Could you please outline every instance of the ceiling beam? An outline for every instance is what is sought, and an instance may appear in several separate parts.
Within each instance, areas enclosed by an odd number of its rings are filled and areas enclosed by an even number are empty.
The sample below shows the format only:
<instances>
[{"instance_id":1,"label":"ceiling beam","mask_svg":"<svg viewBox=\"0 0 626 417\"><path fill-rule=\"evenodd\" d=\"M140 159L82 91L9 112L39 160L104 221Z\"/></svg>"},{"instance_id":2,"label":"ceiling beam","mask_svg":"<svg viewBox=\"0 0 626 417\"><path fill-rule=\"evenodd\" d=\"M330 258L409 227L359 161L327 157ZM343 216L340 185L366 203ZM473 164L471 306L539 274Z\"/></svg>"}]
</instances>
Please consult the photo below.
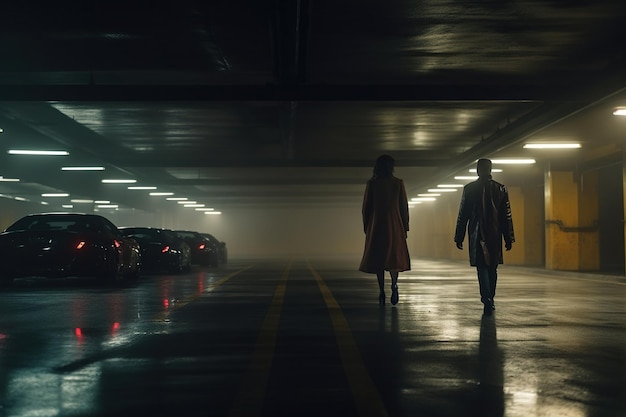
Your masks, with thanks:
<instances>
[{"instance_id":1,"label":"ceiling beam","mask_svg":"<svg viewBox=\"0 0 626 417\"><path fill-rule=\"evenodd\" d=\"M552 89L542 85L382 85L280 85L187 85L183 86L157 85L0 85L0 101L199 101L414 101L491 101L518 102L556 100L564 100L563 96L559 95ZM566 100L578 100L583 98L570 95Z\"/></svg>"}]
</instances>

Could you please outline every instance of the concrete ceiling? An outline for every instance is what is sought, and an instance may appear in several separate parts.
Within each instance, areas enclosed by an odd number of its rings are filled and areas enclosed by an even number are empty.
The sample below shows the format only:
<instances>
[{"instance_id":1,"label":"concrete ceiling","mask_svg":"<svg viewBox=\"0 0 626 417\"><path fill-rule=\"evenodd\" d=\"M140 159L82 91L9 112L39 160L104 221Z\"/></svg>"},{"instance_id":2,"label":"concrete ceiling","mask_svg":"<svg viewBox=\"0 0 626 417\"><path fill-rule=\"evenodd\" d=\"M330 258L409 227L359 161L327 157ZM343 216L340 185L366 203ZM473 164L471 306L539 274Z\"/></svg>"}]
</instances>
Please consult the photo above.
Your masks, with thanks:
<instances>
[{"instance_id":1,"label":"concrete ceiling","mask_svg":"<svg viewBox=\"0 0 626 417\"><path fill-rule=\"evenodd\" d=\"M121 185L101 184L102 178L136 178L136 186L153 186L222 210L263 205L341 205L359 203L376 156L386 152L397 158L397 174L405 180L410 196L467 171L478 157L534 157L538 163L532 168L510 168L501 174L504 182L514 183L523 177L541 181L544 167L556 164L579 169L622 159L622 145L626 138L626 119L611 115L613 108L626 105L626 2L605 0L540 1L444 1L300 0L51 1L35 7L25 1L3 6L0 43L0 177L21 179L17 182L0 182L0 194L39 201L43 192L67 192L73 198L111 201L122 209L161 210L167 202ZM532 152L521 148L528 141L574 141L582 143L580 151ZM69 157L41 157L8 155L8 149L67 149ZM61 166L103 165L105 172L66 172ZM65 201L48 198L51 210Z\"/></svg>"}]
</instances>

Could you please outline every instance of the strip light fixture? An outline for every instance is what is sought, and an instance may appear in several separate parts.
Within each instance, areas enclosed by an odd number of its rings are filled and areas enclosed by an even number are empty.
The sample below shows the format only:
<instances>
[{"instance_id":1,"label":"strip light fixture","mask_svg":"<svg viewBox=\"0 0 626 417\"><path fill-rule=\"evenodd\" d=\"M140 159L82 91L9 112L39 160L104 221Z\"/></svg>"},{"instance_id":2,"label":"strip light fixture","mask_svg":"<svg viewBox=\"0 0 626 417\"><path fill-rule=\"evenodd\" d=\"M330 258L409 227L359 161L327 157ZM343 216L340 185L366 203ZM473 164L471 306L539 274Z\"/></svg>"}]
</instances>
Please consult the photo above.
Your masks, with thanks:
<instances>
[{"instance_id":1,"label":"strip light fixture","mask_svg":"<svg viewBox=\"0 0 626 417\"><path fill-rule=\"evenodd\" d=\"M60 168L63 171L104 171L105 169L104 167L100 166L68 166Z\"/></svg>"},{"instance_id":2,"label":"strip light fixture","mask_svg":"<svg viewBox=\"0 0 626 417\"><path fill-rule=\"evenodd\" d=\"M536 159L526 158L507 158L503 159L493 159L491 160L493 164L511 164L515 165L532 164L536 163Z\"/></svg>"},{"instance_id":3,"label":"strip light fixture","mask_svg":"<svg viewBox=\"0 0 626 417\"><path fill-rule=\"evenodd\" d=\"M613 111L613 115L618 116L626 116L626 107L618 107Z\"/></svg>"},{"instance_id":4,"label":"strip light fixture","mask_svg":"<svg viewBox=\"0 0 626 417\"><path fill-rule=\"evenodd\" d=\"M101 181L102 183L115 184L134 183L138 182L136 181L138 180L130 179L102 179Z\"/></svg>"},{"instance_id":5,"label":"strip light fixture","mask_svg":"<svg viewBox=\"0 0 626 417\"><path fill-rule=\"evenodd\" d=\"M528 149L576 149L581 148L581 143L528 143L523 146L523 148Z\"/></svg>"},{"instance_id":6,"label":"strip light fixture","mask_svg":"<svg viewBox=\"0 0 626 417\"><path fill-rule=\"evenodd\" d=\"M67 193L44 193L40 195L43 197L67 197L70 195Z\"/></svg>"},{"instance_id":7,"label":"strip light fixture","mask_svg":"<svg viewBox=\"0 0 626 417\"><path fill-rule=\"evenodd\" d=\"M449 192L455 192L459 191L455 188L432 188L434 189L430 189L426 190L430 193Z\"/></svg>"},{"instance_id":8,"label":"strip light fixture","mask_svg":"<svg viewBox=\"0 0 626 417\"><path fill-rule=\"evenodd\" d=\"M8 154L15 155L25 155L46 156L65 156L69 155L69 152L61 150L26 150L12 149L7 151Z\"/></svg>"}]
</instances>

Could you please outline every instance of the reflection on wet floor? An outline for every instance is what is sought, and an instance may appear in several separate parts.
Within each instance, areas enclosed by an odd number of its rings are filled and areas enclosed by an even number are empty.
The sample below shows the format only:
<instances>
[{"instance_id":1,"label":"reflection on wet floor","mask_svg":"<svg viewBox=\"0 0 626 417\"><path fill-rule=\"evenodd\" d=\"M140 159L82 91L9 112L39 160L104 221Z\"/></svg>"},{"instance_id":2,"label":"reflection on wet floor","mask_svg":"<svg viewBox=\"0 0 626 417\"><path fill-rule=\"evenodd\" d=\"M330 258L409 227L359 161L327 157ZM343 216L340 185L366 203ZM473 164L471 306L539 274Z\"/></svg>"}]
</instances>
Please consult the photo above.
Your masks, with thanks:
<instances>
[{"instance_id":1,"label":"reflection on wet floor","mask_svg":"<svg viewBox=\"0 0 626 417\"><path fill-rule=\"evenodd\" d=\"M348 416L626 416L626 284L623 277L554 272L504 266L500 270L495 315L483 316L475 273L466 263L421 260L400 277L400 304L378 306L376 278L356 271L357 261L319 261L295 260L257 262L239 260L219 269L197 270L180 276L153 275L119 288L103 288L89 283L31 282L0 291L0 416L151 415Z\"/></svg>"}]
</instances>

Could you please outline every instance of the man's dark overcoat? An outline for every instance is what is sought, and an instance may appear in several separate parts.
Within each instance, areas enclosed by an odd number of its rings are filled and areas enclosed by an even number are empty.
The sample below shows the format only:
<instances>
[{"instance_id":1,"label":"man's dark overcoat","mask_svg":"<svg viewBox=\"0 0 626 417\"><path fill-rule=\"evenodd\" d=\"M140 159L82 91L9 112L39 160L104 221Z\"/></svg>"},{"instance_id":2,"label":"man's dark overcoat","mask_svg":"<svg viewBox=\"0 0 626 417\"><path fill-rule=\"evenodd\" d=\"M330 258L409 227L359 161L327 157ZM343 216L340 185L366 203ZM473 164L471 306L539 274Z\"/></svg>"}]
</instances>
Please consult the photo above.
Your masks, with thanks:
<instances>
[{"instance_id":1,"label":"man's dark overcoat","mask_svg":"<svg viewBox=\"0 0 626 417\"><path fill-rule=\"evenodd\" d=\"M475 266L495 265L503 263L502 246L502 238L507 243L513 243L515 240L508 192L505 186L495 181L489 176L467 184L464 188L459 209L454 240L456 242L464 242L466 228L469 235L469 255L470 265ZM481 239L485 242L489 254L490 262L485 262L481 246Z\"/></svg>"},{"instance_id":2,"label":"man's dark overcoat","mask_svg":"<svg viewBox=\"0 0 626 417\"><path fill-rule=\"evenodd\" d=\"M374 273L386 270L400 272L410 270L410 259L406 241L406 236L409 229L409 221L408 202L403 181L393 176L383 178L371 179L367 182L362 209L363 226L366 235L364 253L359 269L361 272Z\"/></svg>"}]
</instances>

